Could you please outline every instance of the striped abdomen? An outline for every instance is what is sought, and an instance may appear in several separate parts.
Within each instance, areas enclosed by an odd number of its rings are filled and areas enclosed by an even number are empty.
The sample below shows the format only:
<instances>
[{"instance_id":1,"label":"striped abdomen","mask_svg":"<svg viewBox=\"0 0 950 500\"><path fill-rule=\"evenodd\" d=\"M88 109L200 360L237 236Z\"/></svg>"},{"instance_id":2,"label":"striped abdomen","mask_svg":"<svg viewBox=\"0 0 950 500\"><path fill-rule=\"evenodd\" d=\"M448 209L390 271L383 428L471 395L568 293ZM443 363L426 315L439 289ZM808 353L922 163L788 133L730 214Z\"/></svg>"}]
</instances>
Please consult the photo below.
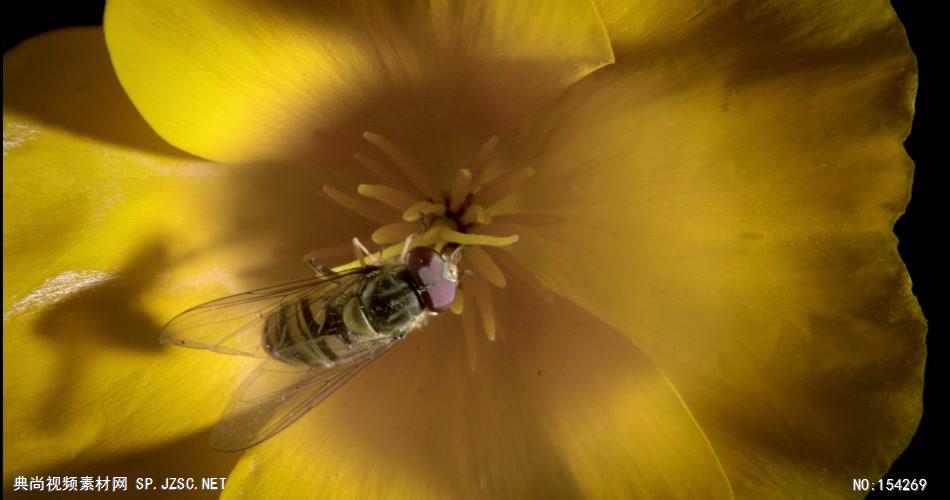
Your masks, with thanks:
<instances>
[{"instance_id":1,"label":"striped abdomen","mask_svg":"<svg viewBox=\"0 0 950 500\"><path fill-rule=\"evenodd\" d=\"M420 325L423 320L424 307L405 270L400 268L377 270L367 275L355 293L347 291L329 299L329 301L304 299L284 307L267 318L262 344L272 356L289 363L315 366L332 364L346 357L354 344L387 336L393 337L403 334Z\"/></svg>"},{"instance_id":2,"label":"striped abdomen","mask_svg":"<svg viewBox=\"0 0 950 500\"><path fill-rule=\"evenodd\" d=\"M342 316L344 304L330 304L326 305L322 302L310 303L306 298L298 302L284 307L271 315L267 320L263 337L263 345L270 354L284 361L295 364L301 363L313 366L331 364L345 355L354 340L350 331L346 328Z\"/></svg>"}]
</instances>

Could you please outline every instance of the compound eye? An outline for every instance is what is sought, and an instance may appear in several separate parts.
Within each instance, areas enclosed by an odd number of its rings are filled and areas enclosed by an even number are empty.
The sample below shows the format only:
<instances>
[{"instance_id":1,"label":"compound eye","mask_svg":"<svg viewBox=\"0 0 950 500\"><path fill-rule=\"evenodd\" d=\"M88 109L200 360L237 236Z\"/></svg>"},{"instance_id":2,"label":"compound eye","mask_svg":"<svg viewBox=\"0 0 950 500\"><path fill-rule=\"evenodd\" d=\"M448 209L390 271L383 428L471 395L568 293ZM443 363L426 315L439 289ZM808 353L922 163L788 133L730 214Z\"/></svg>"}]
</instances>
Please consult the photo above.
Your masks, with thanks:
<instances>
[{"instance_id":1,"label":"compound eye","mask_svg":"<svg viewBox=\"0 0 950 500\"><path fill-rule=\"evenodd\" d=\"M407 268L418 286L423 289L422 297L428 309L438 311L448 308L454 301L457 289L457 283L453 274L447 268L447 264L440 254L430 247L418 247L411 250L407 257Z\"/></svg>"}]
</instances>

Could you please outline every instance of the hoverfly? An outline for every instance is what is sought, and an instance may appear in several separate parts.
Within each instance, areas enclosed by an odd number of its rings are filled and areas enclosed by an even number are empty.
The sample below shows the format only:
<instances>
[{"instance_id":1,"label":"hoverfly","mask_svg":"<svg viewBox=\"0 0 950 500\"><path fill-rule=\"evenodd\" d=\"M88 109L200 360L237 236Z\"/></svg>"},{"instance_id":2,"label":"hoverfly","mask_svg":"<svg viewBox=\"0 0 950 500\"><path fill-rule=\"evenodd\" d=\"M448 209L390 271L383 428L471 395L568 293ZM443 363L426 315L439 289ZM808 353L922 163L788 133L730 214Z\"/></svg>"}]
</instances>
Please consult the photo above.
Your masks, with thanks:
<instances>
[{"instance_id":1,"label":"hoverfly","mask_svg":"<svg viewBox=\"0 0 950 500\"><path fill-rule=\"evenodd\" d=\"M354 244L361 267L339 272L330 271L310 261L318 276L222 298L194 307L174 317L162 330L161 342L223 353L264 358L258 367L242 382L211 435L211 446L222 451L238 451L260 443L281 431L323 400L368 364L425 323L427 316L445 310L454 302L458 280L457 268L461 246L446 256L429 247L421 246L409 250L408 238L398 259L377 259L354 238ZM370 257L373 261L368 265L363 257Z\"/></svg>"}]
</instances>

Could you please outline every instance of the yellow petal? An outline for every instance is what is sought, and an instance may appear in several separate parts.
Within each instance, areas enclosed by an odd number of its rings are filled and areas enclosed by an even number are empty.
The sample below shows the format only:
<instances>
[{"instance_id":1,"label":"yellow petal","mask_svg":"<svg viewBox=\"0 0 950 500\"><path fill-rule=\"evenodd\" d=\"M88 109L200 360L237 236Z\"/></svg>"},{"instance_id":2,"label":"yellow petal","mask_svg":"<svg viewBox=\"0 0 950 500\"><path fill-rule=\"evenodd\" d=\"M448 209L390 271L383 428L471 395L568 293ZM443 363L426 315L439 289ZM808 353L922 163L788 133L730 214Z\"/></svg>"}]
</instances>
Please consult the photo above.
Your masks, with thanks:
<instances>
[{"instance_id":1,"label":"yellow petal","mask_svg":"<svg viewBox=\"0 0 950 500\"><path fill-rule=\"evenodd\" d=\"M780 493L800 497L839 497L852 477L880 477L913 435L920 415L925 324L897 250L892 225L909 200L912 165L901 146L910 126L916 69L901 26L886 2L848 6L796 2L792 4L757 4L738 15L702 15L643 41L643 58L629 58L578 83L563 100L506 147L511 168L534 168L538 173L510 210L557 215L566 223L525 229L512 252L548 286L610 322L636 343L673 382L711 440L739 497L764 498ZM663 26L663 16L637 22Z\"/></svg>"},{"instance_id":2,"label":"yellow petal","mask_svg":"<svg viewBox=\"0 0 950 500\"><path fill-rule=\"evenodd\" d=\"M202 197L220 174L220 168L181 153L162 142L135 113L111 70L101 29L85 28L53 32L24 42L4 56L4 380L4 481L9 485L14 475L112 474L145 470L149 460L182 452L189 457L181 462L154 465L154 471L181 472L190 464L210 474L226 474L234 460L207 452L196 443L208 439L204 431L216 418L211 408L225 403L220 390L236 369L233 361L196 352L165 350L156 341L162 321L184 304L189 294L220 294L226 290L204 257L182 258L184 250L206 245L214 227L200 218ZM193 264L202 262L208 272L198 284L174 283L183 276L195 277ZM212 252L206 258L222 258Z\"/></svg>"},{"instance_id":3,"label":"yellow petal","mask_svg":"<svg viewBox=\"0 0 950 500\"><path fill-rule=\"evenodd\" d=\"M362 145L360 135L366 130L378 131L409 150L413 157L453 171L471 159L486 138L512 125L583 76L613 60L609 43L596 11L589 2L564 0L539 2L438 3L316 2L183 2L170 5L141 1L109 2L104 23L109 47L119 80L147 121L170 143L205 158L230 162L304 154L311 161L320 161L341 168Z\"/></svg>"},{"instance_id":4,"label":"yellow petal","mask_svg":"<svg viewBox=\"0 0 950 500\"><path fill-rule=\"evenodd\" d=\"M224 495L287 497L304 490L315 498L731 498L731 491L707 442L671 386L642 353L611 328L564 300L543 307L524 284L514 280L499 299L499 319L511 334L492 343L477 335L476 369L470 372L460 317L444 314L387 353L286 431L245 454L230 477Z\"/></svg>"},{"instance_id":5,"label":"yellow petal","mask_svg":"<svg viewBox=\"0 0 950 500\"><path fill-rule=\"evenodd\" d=\"M112 72L101 28L82 28L53 32L24 42L4 56L4 298L4 479L9 486L14 475L52 474L167 475L226 475L235 459L207 449L207 432L224 406L241 363L232 357L183 349L163 348L157 343L160 325L180 310L223 295L308 274L300 259L309 250L337 241L344 232L370 228L314 194L317 184L312 172L251 167L224 167L191 157L162 142L135 112ZM148 456L171 457L177 454L188 457L148 467Z\"/></svg>"},{"instance_id":6,"label":"yellow petal","mask_svg":"<svg viewBox=\"0 0 950 500\"><path fill-rule=\"evenodd\" d=\"M880 32L889 36L891 21L885 11L889 7L886 2L875 1L860 8L848 2L827 2L819 0L801 0L789 5L779 5L773 1L749 3L735 0L693 0L681 2L669 2L662 0L594 0L609 36L618 61L630 61L665 57L675 50L677 58L698 57L730 59L732 51L752 47L763 41L770 44L783 44L806 53L825 50L828 46L853 47L862 33ZM772 53L764 47L744 53L746 61L755 64L769 63ZM814 21L815 12L821 13L822 21ZM884 39L874 43L887 43Z\"/></svg>"}]
</instances>

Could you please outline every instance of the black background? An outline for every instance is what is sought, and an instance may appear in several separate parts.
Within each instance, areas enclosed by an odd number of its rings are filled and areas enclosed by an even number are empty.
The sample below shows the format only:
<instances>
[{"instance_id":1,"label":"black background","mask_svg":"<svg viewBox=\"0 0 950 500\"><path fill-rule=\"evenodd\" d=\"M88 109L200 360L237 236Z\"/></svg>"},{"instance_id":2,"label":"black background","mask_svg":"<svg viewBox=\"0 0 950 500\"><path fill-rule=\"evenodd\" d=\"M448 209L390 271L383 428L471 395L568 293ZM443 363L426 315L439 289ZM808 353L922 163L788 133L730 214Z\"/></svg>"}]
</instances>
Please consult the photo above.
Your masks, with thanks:
<instances>
[{"instance_id":1,"label":"black background","mask_svg":"<svg viewBox=\"0 0 950 500\"><path fill-rule=\"evenodd\" d=\"M935 497L948 490L942 484L946 479L937 475L943 472L937 448L936 427L940 421L937 392L942 389L943 368L936 360L946 354L942 344L944 318L939 305L938 282L937 248L942 248L939 239L947 225L939 215L946 212L946 203L938 201L938 190L943 187L942 168L937 164L938 106L940 87L937 82L941 65L937 59L935 39L936 19L941 18L933 3L908 0L897 0L892 3L906 28L911 45L918 59L919 69L919 84L913 130L905 144L916 165L912 199L905 214L897 223L895 231L900 241L899 250L913 278L914 291L929 322L927 368L924 391L925 411L918 431L907 449L898 459L885 478L926 478L930 484L924 496ZM101 24L104 1L79 1L67 2L35 2L7 4L3 37L4 52L26 38L59 27ZM874 493L868 498L889 497L921 497L920 493Z\"/></svg>"}]
</instances>

